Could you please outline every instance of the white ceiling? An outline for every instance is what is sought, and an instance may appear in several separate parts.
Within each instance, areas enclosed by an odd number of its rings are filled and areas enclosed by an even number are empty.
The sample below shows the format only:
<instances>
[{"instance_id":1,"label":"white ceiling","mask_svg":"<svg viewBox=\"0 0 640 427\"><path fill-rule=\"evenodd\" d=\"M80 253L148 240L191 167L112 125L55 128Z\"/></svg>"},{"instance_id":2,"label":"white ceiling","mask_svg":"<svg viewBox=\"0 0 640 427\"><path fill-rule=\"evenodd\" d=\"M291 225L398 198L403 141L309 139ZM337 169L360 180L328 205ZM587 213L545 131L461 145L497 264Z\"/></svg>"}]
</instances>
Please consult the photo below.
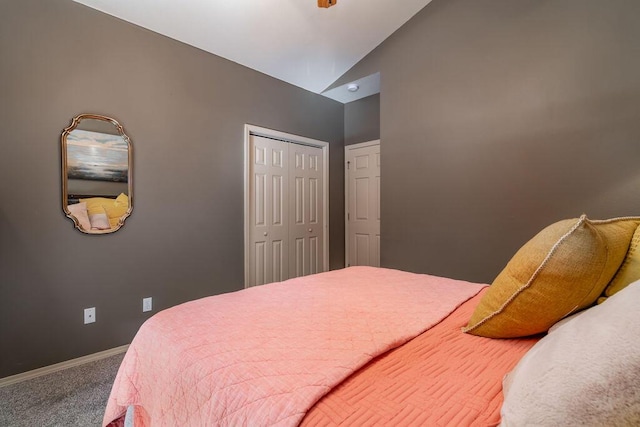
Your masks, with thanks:
<instances>
[{"instance_id":1,"label":"white ceiling","mask_svg":"<svg viewBox=\"0 0 640 427\"><path fill-rule=\"evenodd\" d=\"M321 93L343 74L432 0L338 0L337 4L329 8L318 8L316 0L73 0L156 32L212 53L316 93ZM339 100L345 102L361 97L355 92Z\"/></svg>"}]
</instances>

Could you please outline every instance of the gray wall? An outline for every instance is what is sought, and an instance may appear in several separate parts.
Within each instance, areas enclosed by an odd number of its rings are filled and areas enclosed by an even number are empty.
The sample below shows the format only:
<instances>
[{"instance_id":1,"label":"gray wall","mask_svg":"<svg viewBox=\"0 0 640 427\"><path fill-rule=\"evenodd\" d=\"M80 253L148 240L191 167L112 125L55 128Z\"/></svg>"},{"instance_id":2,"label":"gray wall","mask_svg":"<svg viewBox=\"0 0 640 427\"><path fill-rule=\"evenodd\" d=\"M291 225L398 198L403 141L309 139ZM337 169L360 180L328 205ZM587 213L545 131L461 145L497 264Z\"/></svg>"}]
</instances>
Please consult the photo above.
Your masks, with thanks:
<instances>
[{"instance_id":1,"label":"gray wall","mask_svg":"<svg viewBox=\"0 0 640 427\"><path fill-rule=\"evenodd\" d=\"M491 281L520 246L545 226L559 219L579 216L583 212L594 218L640 214L640 3L636 0L481 0L435 0L332 86L336 86L381 71L381 145L382 165L381 210L381 263L385 266L485 282Z\"/></svg>"},{"instance_id":2,"label":"gray wall","mask_svg":"<svg viewBox=\"0 0 640 427\"><path fill-rule=\"evenodd\" d=\"M2 149L0 164L0 377L126 344L148 315L141 313L141 298L154 297L154 311L194 298L241 289L243 285L243 124L248 123L330 142L330 267L342 267L344 258L343 161L344 106L340 103L292 86L236 64L118 20L68 0L0 1L0 126ZM115 117L132 139L134 151L134 211L123 229L112 235L90 236L78 232L62 213L61 200L59 136L78 113L95 113ZM97 307L96 324L82 325L83 307Z\"/></svg>"},{"instance_id":3,"label":"gray wall","mask_svg":"<svg viewBox=\"0 0 640 427\"><path fill-rule=\"evenodd\" d=\"M380 95L376 94L345 104L344 109L344 139L345 145L349 145L380 139Z\"/></svg>"}]
</instances>

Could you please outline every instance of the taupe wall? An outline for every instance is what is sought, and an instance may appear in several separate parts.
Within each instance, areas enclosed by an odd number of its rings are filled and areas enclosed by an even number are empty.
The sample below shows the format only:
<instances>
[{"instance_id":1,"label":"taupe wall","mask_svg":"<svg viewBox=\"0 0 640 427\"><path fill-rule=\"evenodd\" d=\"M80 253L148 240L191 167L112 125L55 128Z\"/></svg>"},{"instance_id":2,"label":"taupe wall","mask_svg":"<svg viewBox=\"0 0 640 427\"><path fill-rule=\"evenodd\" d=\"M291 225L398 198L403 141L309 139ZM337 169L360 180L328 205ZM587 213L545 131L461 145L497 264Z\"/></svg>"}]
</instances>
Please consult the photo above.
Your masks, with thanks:
<instances>
[{"instance_id":1,"label":"taupe wall","mask_svg":"<svg viewBox=\"0 0 640 427\"><path fill-rule=\"evenodd\" d=\"M594 218L640 214L640 2L633 0L482 0L435 0L339 80L334 86L381 71L381 96L382 183L381 194L381 262L385 266L485 282L491 281L521 244L551 222L585 213Z\"/></svg>"},{"instance_id":2,"label":"taupe wall","mask_svg":"<svg viewBox=\"0 0 640 427\"><path fill-rule=\"evenodd\" d=\"M190 299L240 289L243 285L243 124L248 123L330 142L330 268L342 267L344 258L343 191L343 157L344 105L100 13L68 0L0 1L0 128L2 149L0 167L0 377L126 344L147 316L141 313L141 298L153 295L155 311ZM122 230L112 235L88 236L76 231L61 210L59 135L74 115L85 112L109 115L119 120L134 143L134 211ZM85 326L82 322L84 307L97 307L97 323Z\"/></svg>"},{"instance_id":3,"label":"taupe wall","mask_svg":"<svg viewBox=\"0 0 640 427\"><path fill-rule=\"evenodd\" d=\"M380 139L380 95L376 94L345 104L344 140L345 146L368 141Z\"/></svg>"}]
</instances>

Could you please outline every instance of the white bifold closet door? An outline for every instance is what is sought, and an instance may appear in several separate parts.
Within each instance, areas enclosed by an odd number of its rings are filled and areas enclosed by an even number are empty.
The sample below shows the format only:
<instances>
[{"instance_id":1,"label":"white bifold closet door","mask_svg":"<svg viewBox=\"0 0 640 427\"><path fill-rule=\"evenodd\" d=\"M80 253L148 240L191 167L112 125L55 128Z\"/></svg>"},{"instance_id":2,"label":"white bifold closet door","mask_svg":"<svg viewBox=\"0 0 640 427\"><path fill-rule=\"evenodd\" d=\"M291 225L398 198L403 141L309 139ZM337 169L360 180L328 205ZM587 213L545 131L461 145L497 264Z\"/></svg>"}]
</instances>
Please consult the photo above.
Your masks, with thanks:
<instances>
[{"instance_id":1,"label":"white bifold closet door","mask_svg":"<svg viewBox=\"0 0 640 427\"><path fill-rule=\"evenodd\" d=\"M251 165L250 200L250 219L251 223L250 236L250 286L259 285L320 272L324 265L323 254L324 231L323 208L323 163L322 149L259 136L251 135L250 140Z\"/></svg>"}]
</instances>

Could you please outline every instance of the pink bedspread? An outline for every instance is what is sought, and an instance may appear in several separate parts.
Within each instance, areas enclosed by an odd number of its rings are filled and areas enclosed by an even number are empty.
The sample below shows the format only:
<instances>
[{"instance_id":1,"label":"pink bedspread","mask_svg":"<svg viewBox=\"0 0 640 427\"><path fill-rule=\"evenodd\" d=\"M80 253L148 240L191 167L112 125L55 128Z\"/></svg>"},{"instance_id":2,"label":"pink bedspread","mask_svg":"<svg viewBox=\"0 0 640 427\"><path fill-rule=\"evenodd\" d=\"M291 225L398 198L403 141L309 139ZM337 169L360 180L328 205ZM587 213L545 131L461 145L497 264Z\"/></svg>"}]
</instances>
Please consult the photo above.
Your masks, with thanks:
<instances>
[{"instance_id":1,"label":"pink bedspread","mask_svg":"<svg viewBox=\"0 0 640 427\"><path fill-rule=\"evenodd\" d=\"M513 339L491 339L464 333L460 330L466 325L485 291L482 290L439 323L405 344L378 357L352 375L320 399L307 413L301 424L302 427L333 426L382 426L405 427L421 426L438 427L450 426L481 427L497 426L500 422L500 412L503 400L502 385L503 376L512 370L525 353L539 340L541 336Z\"/></svg>"},{"instance_id":2,"label":"pink bedspread","mask_svg":"<svg viewBox=\"0 0 640 427\"><path fill-rule=\"evenodd\" d=\"M123 415L128 405L136 405L135 427L149 425L201 426L208 425L297 425L315 402L351 374L377 356L406 342L439 322L460 305L480 291L484 285L425 275L368 267L353 267L197 300L160 312L143 324L126 354L115 381L103 421L104 425Z\"/></svg>"}]
</instances>

